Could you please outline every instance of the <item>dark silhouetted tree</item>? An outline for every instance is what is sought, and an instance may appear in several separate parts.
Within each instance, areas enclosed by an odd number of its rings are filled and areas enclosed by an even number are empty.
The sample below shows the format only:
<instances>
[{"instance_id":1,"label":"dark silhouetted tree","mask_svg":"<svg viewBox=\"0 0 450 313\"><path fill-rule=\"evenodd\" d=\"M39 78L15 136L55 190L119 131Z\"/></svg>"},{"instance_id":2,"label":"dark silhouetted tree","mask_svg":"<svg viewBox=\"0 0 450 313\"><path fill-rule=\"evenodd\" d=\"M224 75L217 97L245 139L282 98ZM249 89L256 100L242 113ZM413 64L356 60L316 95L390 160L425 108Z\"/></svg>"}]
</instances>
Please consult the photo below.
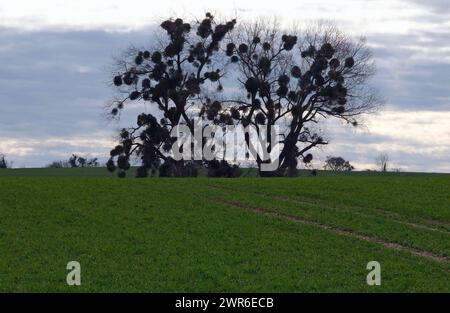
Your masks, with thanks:
<instances>
[{"instance_id":1,"label":"dark silhouetted tree","mask_svg":"<svg viewBox=\"0 0 450 313\"><path fill-rule=\"evenodd\" d=\"M299 160L308 165L312 160L311 148L329 143L315 130L315 125L325 118L334 117L357 127L359 115L373 111L381 102L367 81L374 73L374 65L371 53L363 39L353 40L332 26L320 25L298 33L284 33L275 22L260 21L240 26L233 33L227 46L226 53L232 62L244 94L239 97L233 97L222 102L221 112L229 112L232 118L240 122L245 126L252 125L259 131L260 125L279 125L283 136L278 170L271 172L261 172L260 175L284 175L295 172ZM259 156L256 160L259 170L263 161ZM250 145L250 136L246 134L245 141ZM270 128L267 128L267 139L271 138Z\"/></svg>"},{"instance_id":2,"label":"dark silhouetted tree","mask_svg":"<svg viewBox=\"0 0 450 313\"><path fill-rule=\"evenodd\" d=\"M87 159L86 162L86 167L98 167L99 165L98 158L94 157L96 158Z\"/></svg>"},{"instance_id":3,"label":"dark silhouetted tree","mask_svg":"<svg viewBox=\"0 0 450 313\"><path fill-rule=\"evenodd\" d=\"M242 172L238 165L234 164L235 165L230 165L229 163L224 160L213 160L213 161L207 163L207 171L208 169L207 175L210 177L236 177L241 176Z\"/></svg>"},{"instance_id":4,"label":"dark silhouetted tree","mask_svg":"<svg viewBox=\"0 0 450 313\"><path fill-rule=\"evenodd\" d=\"M78 163L77 161L78 157L76 155L72 155L69 159L68 162L70 166L71 167L73 168L78 167Z\"/></svg>"},{"instance_id":5,"label":"dark silhouetted tree","mask_svg":"<svg viewBox=\"0 0 450 313\"><path fill-rule=\"evenodd\" d=\"M341 157L334 157L328 156L325 162L324 168L325 170L338 171L351 171L355 168L349 163L351 162L347 161Z\"/></svg>"},{"instance_id":6,"label":"dark silhouetted tree","mask_svg":"<svg viewBox=\"0 0 450 313\"><path fill-rule=\"evenodd\" d=\"M70 166L69 162L67 161L60 160L58 161L54 161L45 166L48 168L69 168Z\"/></svg>"},{"instance_id":7,"label":"dark silhouetted tree","mask_svg":"<svg viewBox=\"0 0 450 313\"><path fill-rule=\"evenodd\" d=\"M50 165L54 165L51 167L58 167L59 164L64 165L68 165L67 167L75 168L80 167L95 167L99 166L98 159L99 158L94 158L88 159L84 157L79 156L75 154L73 154L69 159L68 161L56 161L50 164L49 166L50 168ZM64 167L66 166L61 166Z\"/></svg>"},{"instance_id":8,"label":"dark silhouetted tree","mask_svg":"<svg viewBox=\"0 0 450 313\"><path fill-rule=\"evenodd\" d=\"M180 18L166 20L160 24L164 36L158 49L140 51L132 48L126 57L118 61L119 69L112 80L120 95L110 106L110 115L118 117L129 102L149 102L153 109L152 113L143 113L137 116L137 126L125 129L120 132L120 142L110 153L111 157L107 164L108 170L113 171L117 169L125 171L130 167L129 160L134 153L141 159L141 166L137 172L137 176L144 177L148 175L148 170L159 168L160 176L197 176L196 164L190 161L175 161L169 154L175 139L170 137L171 130L177 125L186 124L193 134L194 116L198 116L199 111L207 112L209 117L219 123L225 120L219 120L220 103L211 101L206 95L208 89L222 90L221 79L223 75L224 59L220 57L220 47L224 38L235 26L235 20L224 23L216 23L213 16L207 13L204 19L195 23L187 23Z\"/></svg>"},{"instance_id":9,"label":"dark silhouetted tree","mask_svg":"<svg viewBox=\"0 0 450 313\"><path fill-rule=\"evenodd\" d=\"M112 151L107 166L110 171L125 171L130 167L129 158L135 153L142 161L141 167L137 172L137 176L147 176L149 170L158 168L161 176L182 176L197 172L190 169L197 164L190 161L175 161L169 155L175 138L170 138L170 131L177 125L186 124L193 133L194 124L193 117L199 116L208 123L219 125L241 124L254 127L261 136L261 125L269 126L264 137L271 141L270 126L279 126L282 133L281 149L278 168L272 172L262 172L261 168L265 161L258 155L256 161L261 176L296 175L299 159L308 167L313 158L311 149L328 143L316 129L318 124L326 118L334 117L357 127L359 115L373 111L381 102L367 81L375 73L372 56L363 39L353 40L332 26L320 25L301 32L286 33L275 23L264 21L243 25L234 31L236 20L218 24L209 13L203 20L192 24L179 19L165 21L161 24L166 40L162 40L159 49L150 51L133 49L129 50L128 56L118 61L119 69L112 80L120 95L109 107L111 115L118 117L129 102L151 103L152 113L143 113L137 116L137 126L120 131L120 142ZM230 173L237 173L229 163L217 162L204 162L211 176L226 176ZM233 88L233 93L225 96L210 96L214 89L219 92L223 90L224 68L229 74L227 84ZM250 134L246 132L245 141L248 146L252 146ZM273 147L268 146L269 154Z\"/></svg>"},{"instance_id":10,"label":"dark silhouetted tree","mask_svg":"<svg viewBox=\"0 0 450 313\"><path fill-rule=\"evenodd\" d=\"M4 154L0 153L0 169L5 169L11 167L11 163L7 161L6 156Z\"/></svg>"}]
</instances>

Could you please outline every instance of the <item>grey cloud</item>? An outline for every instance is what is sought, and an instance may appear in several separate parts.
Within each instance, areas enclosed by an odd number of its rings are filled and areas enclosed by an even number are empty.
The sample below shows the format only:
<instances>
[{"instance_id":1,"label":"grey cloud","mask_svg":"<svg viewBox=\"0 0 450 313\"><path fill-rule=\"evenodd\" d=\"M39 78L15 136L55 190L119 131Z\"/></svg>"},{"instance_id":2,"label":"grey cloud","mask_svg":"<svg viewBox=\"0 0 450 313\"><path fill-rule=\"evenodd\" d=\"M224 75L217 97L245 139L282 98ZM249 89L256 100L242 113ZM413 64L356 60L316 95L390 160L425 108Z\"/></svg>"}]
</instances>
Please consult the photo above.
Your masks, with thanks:
<instances>
[{"instance_id":1,"label":"grey cloud","mask_svg":"<svg viewBox=\"0 0 450 313\"><path fill-rule=\"evenodd\" d=\"M113 56L132 43L145 44L151 41L150 30L132 33L109 33L100 31L40 32L18 32L1 28L0 33L0 119L0 151L5 149L9 140L15 140L17 147L8 146L10 150L33 149L33 154L9 153L10 157L17 160L16 165L41 166L64 153L68 155L76 151L96 152L107 156L109 148L100 146L93 148L82 144L77 146L71 145L81 138L92 138L93 141L99 138L111 139L115 134L115 130L132 122L126 115L121 123L109 122L103 117L105 103L112 97L112 91L107 82L110 76L109 69ZM51 146L45 141L56 137L69 139L60 143L58 147Z\"/></svg>"},{"instance_id":2,"label":"grey cloud","mask_svg":"<svg viewBox=\"0 0 450 313\"><path fill-rule=\"evenodd\" d=\"M394 133L388 135L372 133L369 131L364 132L356 131L350 127L343 127L332 121L329 121L327 131L330 138L330 144L315 152L316 163L316 167L321 167L326 156L341 156L350 161L355 166L357 170L376 169L375 159L380 153L388 154L391 162L391 168L399 169L403 171L432 172L450 172L450 160L448 156L450 153L450 146L442 142L438 144L432 142L428 142L425 138L404 138L400 134ZM406 127L415 127L414 123L410 125L403 123L399 123L399 130L403 130Z\"/></svg>"},{"instance_id":3,"label":"grey cloud","mask_svg":"<svg viewBox=\"0 0 450 313\"><path fill-rule=\"evenodd\" d=\"M107 84L108 68L113 56L132 43L138 46L150 44L152 31L148 29L126 33L111 33L100 31L30 32L20 33L5 29L0 29L0 132L0 138L13 140L23 147L32 149L32 153L9 153L17 166L41 166L55 159L82 150L87 154L106 157L109 151L108 144L89 144L89 138L111 140L115 134L115 129L134 123L133 114L142 109L127 111L121 123L109 123L102 117L103 106L112 95L112 90ZM406 111L449 111L450 93L448 87L448 74L450 70L450 62L436 58L434 53L428 54L410 48L428 46L442 48L450 42L450 32L421 31L417 33L405 35L368 34L368 43L375 45L374 54L379 67L374 83L392 109ZM433 169L450 171L443 156L438 154L431 156L394 148L397 138L375 134L353 135L348 129L332 130L331 144L322 152L322 158L329 154L338 154L361 164L371 163L380 146L385 145L386 149L390 149L393 160L404 161L406 169L427 170ZM405 147L416 147L418 142L402 142ZM51 138L64 138L57 145ZM424 37L429 41L424 44ZM85 141L79 142L80 137Z\"/></svg>"},{"instance_id":4,"label":"grey cloud","mask_svg":"<svg viewBox=\"0 0 450 313\"><path fill-rule=\"evenodd\" d=\"M375 46L373 49L378 71L374 81L377 86L391 107L404 110L450 110L450 95L448 74L450 70L450 60L444 48L450 49L450 33L419 32L415 34L399 35L373 34L368 37L369 43Z\"/></svg>"},{"instance_id":5,"label":"grey cloud","mask_svg":"<svg viewBox=\"0 0 450 313\"><path fill-rule=\"evenodd\" d=\"M0 36L4 48L0 50L0 89L1 97L0 122L1 126L0 135L5 136L12 135L8 130L19 136L36 135L43 136L87 134L92 128L100 127L106 123L101 122L103 106L111 96L111 89L107 86L108 66L112 61L112 57L132 42L142 42L149 41L147 32L124 34L100 32L62 32L18 33L3 31Z\"/></svg>"},{"instance_id":6,"label":"grey cloud","mask_svg":"<svg viewBox=\"0 0 450 313\"><path fill-rule=\"evenodd\" d=\"M443 14L450 14L450 4L448 0L406 0L406 2L408 2L416 4L422 7L431 11Z\"/></svg>"}]
</instances>

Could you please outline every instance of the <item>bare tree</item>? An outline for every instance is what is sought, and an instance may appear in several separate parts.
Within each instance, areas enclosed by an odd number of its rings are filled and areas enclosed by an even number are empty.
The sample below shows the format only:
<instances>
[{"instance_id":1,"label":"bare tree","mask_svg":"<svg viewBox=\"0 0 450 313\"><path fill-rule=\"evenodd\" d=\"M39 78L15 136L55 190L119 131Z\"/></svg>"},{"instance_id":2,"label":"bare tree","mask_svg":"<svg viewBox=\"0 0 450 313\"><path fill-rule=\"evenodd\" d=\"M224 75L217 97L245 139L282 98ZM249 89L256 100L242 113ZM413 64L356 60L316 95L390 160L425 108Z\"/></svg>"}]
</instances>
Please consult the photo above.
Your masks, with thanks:
<instances>
[{"instance_id":1,"label":"bare tree","mask_svg":"<svg viewBox=\"0 0 450 313\"><path fill-rule=\"evenodd\" d=\"M129 159L132 154L136 154L142 159L142 168L137 172L141 176L146 176L149 169L162 168L160 175L176 176L191 175L193 162L174 161L169 154L174 140L169 135L174 126L186 124L193 134L194 116L200 116L207 124L228 125L240 124L254 127L260 136L263 131L261 125L268 126L265 136L270 144L272 137L271 126L279 126L282 132L281 151L278 159L279 167L273 172L262 172L261 167L264 163L274 161L255 156L260 175L284 175L297 172L298 159L307 165L313 160L312 149L328 143L316 129L320 122L329 117L337 118L357 127L360 114L373 112L381 103L375 91L370 87L369 78L374 75L375 69L371 52L367 47L364 39L354 40L332 26L323 24L301 31L285 33L275 21L269 23L263 20L235 27L235 20L224 23L216 23L212 15L208 13L204 19L195 23L187 23L180 18L166 20L161 25L166 39L161 39L159 48L152 51L131 49L125 57L117 62L119 67L112 80L120 94L109 106L111 116L119 116L130 101L147 102L153 106L152 114L142 113L137 118L137 126L120 131L120 142L111 152L111 157L107 164L108 169L113 171L118 167L121 173L130 167ZM217 162L203 162L208 166L212 166L214 173L236 173L227 162L218 162L223 167L216 170ZM250 133L245 133L245 142L248 147L252 147ZM232 93L223 92L222 82L233 89ZM273 147L269 145L267 149L270 154Z\"/></svg>"},{"instance_id":2,"label":"bare tree","mask_svg":"<svg viewBox=\"0 0 450 313\"><path fill-rule=\"evenodd\" d=\"M388 168L389 164L389 158L387 154L380 154L376 159L376 163L381 172L386 172Z\"/></svg>"},{"instance_id":3,"label":"bare tree","mask_svg":"<svg viewBox=\"0 0 450 313\"><path fill-rule=\"evenodd\" d=\"M12 166L12 163L7 161L6 156L4 154L0 153L0 169L3 169L8 168Z\"/></svg>"},{"instance_id":4,"label":"bare tree","mask_svg":"<svg viewBox=\"0 0 450 313\"><path fill-rule=\"evenodd\" d=\"M237 64L235 68L244 94L222 102L230 104L227 109L231 115L245 126L251 125L259 131L259 125L273 126L278 125L283 131L282 149L279 158L279 167L275 172L259 174L278 175L285 175L285 171L295 171L299 157L306 165L312 161L311 148L329 143L318 132L314 131L316 125L325 118L333 117L357 126L360 114L374 111L382 102L367 82L375 71L371 52L367 47L364 39L353 40L332 26L324 24L288 35L275 22L269 23L263 20L241 26L232 34L226 51L232 62ZM270 143L271 134L270 127L267 127L267 137ZM258 157L256 161L260 169L263 161ZM248 146L250 140L248 133L245 138Z\"/></svg>"},{"instance_id":5,"label":"bare tree","mask_svg":"<svg viewBox=\"0 0 450 313\"><path fill-rule=\"evenodd\" d=\"M236 21L232 20L224 23L217 23L212 14L208 13L202 20L192 23L184 21L180 18L164 20L160 26L163 32L156 49L140 51L136 49L129 49L128 54L117 62L118 68L112 80L120 94L110 105L111 116L119 116L123 109L132 101L150 103L153 107L152 114L142 113L137 118L137 126L120 131L120 143L111 151L107 166L111 172L118 168L121 176L125 176L125 172L130 166L129 160L132 154L139 156L143 162L136 174L140 177L147 176L149 169L159 168L159 176L196 176L195 162L175 161L169 154L174 141L170 136L171 129L184 123L194 134L194 118L199 111L206 112L212 123L226 123L231 117L219 114L222 104L207 97L208 90L215 88L222 91L221 79L224 74L224 57L220 57L220 47L225 35L234 28ZM219 164L227 168L219 172L235 173L227 162Z\"/></svg>"}]
</instances>

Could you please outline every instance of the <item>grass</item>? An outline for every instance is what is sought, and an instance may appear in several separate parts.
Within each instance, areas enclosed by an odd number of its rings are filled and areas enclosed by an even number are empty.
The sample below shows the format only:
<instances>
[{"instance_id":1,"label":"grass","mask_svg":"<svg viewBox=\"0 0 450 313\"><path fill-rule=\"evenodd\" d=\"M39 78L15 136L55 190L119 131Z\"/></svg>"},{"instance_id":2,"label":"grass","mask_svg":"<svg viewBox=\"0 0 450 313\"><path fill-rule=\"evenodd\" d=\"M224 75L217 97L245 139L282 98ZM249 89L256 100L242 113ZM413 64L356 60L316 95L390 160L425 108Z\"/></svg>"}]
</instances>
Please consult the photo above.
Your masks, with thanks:
<instances>
[{"instance_id":1,"label":"grass","mask_svg":"<svg viewBox=\"0 0 450 313\"><path fill-rule=\"evenodd\" d=\"M118 179L96 170L68 169L41 170L23 169L0 173L0 270L0 292L32 291L83 292L131 291L148 292L379 292L450 292L450 175L335 176L261 179L257 178L223 179L194 178L172 179ZM78 287L66 286L66 264L72 259L81 263L82 285ZM366 265L372 259L381 263L382 285L371 287L366 284ZM314 224L305 224L282 218L288 215ZM279 215L264 215L253 208L269 210ZM402 245L403 251L387 246L384 242ZM442 257L441 261L433 259L430 255ZM360 240L359 235L365 236L371 240ZM346 230L345 234L335 230Z\"/></svg>"}]
</instances>

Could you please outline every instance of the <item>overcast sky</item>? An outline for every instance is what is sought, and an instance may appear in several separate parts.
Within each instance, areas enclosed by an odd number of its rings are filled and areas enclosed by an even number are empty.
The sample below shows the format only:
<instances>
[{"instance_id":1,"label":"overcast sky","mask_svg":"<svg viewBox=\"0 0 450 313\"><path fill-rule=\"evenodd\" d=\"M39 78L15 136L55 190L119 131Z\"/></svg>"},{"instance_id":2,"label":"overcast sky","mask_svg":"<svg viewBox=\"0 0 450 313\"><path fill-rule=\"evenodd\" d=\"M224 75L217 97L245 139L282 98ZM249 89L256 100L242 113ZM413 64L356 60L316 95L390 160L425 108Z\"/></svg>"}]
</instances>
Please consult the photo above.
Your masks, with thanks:
<instances>
[{"instance_id":1,"label":"overcast sky","mask_svg":"<svg viewBox=\"0 0 450 313\"><path fill-rule=\"evenodd\" d=\"M6 153L16 167L41 167L53 160L67 158L74 153L106 159L112 146L117 129L130 125L133 114L129 111L121 122L107 122L103 116L103 105L112 97L112 89L108 85L109 73L112 57L131 44L138 46L148 46L152 39L152 28L165 18L179 16L189 19L200 18L208 11L224 17L236 17L240 20L276 15L287 27L296 21L305 24L322 19L330 20L346 32L355 36L364 35L374 53L378 71L373 83L384 97L386 104L378 114L365 117L364 127L354 129L330 121L323 127L330 140L330 145L317 152L317 160L323 160L326 155L338 155L350 160L358 170L374 168L374 159L380 153L388 153L394 167L406 171L450 172L450 0L334 0L220 1L88 0L15 0L0 2L0 152Z\"/></svg>"}]
</instances>

